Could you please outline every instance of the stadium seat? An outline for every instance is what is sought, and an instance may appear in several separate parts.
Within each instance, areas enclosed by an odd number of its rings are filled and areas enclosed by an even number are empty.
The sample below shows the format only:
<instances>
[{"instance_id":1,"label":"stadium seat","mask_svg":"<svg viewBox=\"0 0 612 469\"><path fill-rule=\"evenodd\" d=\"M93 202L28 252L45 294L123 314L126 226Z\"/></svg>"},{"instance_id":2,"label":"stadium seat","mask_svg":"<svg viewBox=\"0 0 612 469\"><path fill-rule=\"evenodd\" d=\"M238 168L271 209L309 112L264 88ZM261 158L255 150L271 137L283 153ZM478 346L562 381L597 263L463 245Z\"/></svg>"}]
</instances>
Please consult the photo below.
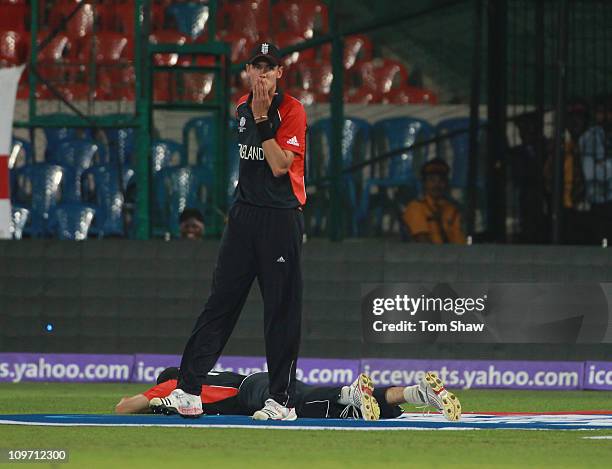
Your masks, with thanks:
<instances>
[{"instance_id":1,"label":"stadium seat","mask_svg":"<svg viewBox=\"0 0 612 469\"><path fill-rule=\"evenodd\" d=\"M174 23L179 31L195 39L202 35L205 31L209 16L209 8L207 4L189 3L177 3L169 5L166 9L166 15L173 19Z\"/></svg>"},{"instance_id":2,"label":"stadium seat","mask_svg":"<svg viewBox=\"0 0 612 469\"><path fill-rule=\"evenodd\" d=\"M438 100L437 96L432 91L422 88L415 87L408 85L403 85L393 89L382 95L382 102L385 104L437 104Z\"/></svg>"},{"instance_id":3,"label":"stadium seat","mask_svg":"<svg viewBox=\"0 0 612 469\"><path fill-rule=\"evenodd\" d=\"M68 84L56 86L55 89L63 98L70 102L79 101L92 101L96 100L98 96L103 97L104 91L96 88L92 89L89 83L68 83ZM55 95L49 89L48 93L51 95L45 99L57 99Z\"/></svg>"},{"instance_id":4,"label":"stadium seat","mask_svg":"<svg viewBox=\"0 0 612 469\"><path fill-rule=\"evenodd\" d=\"M170 167L161 170L156 178L156 192L158 206L161 216L162 225L174 236L178 236L179 232L179 225L178 218L181 212L187 207L198 208L204 214L207 194L203 190L204 188L199 176L199 172L194 168L187 166L181 167Z\"/></svg>"},{"instance_id":5,"label":"stadium seat","mask_svg":"<svg viewBox=\"0 0 612 469\"><path fill-rule=\"evenodd\" d=\"M51 127L42 127L46 138L46 145L45 154L46 156L53 152L58 144L65 140L76 140L82 138L91 139L92 135L90 130L85 128L52 127ZM50 121L67 117L73 117L73 115L71 114L54 113L47 116Z\"/></svg>"},{"instance_id":6,"label":"stadium seat","mask_svg":"<svg viewBox=\"0 0 612 469\"><path fill-rule=\"evenodd\" d=\"M109 128L105 129L105 133L107 141L109 155L107 162L113 164L118 164L120 161L122 166L133 166L134 164L133 156L135 152L135 128L129 127L123 127L121 128ZM116 115L117 119L123 116L121 115Z\"/></svg>"},{"instance_id":7,"label":"stadium seat","mask_svg":"<svg viewBox=\"0 0 612 469\"><path fill-rule=\"evenodd\" d=\"M306 39L301 35L286 31L282 32L276 33L274 39L277 46L281 49L289 47L304 42ZM288 67L301 61L311 61L315 59L314 49L307 49L306 51L294 52L284 57L283 62L284 66Z\"/></svg>"},{"instance_id":8,"label":"stadium seat","mask_svg":"<svg viewBox=\"0 0 612 469\"><path fill-rule=\"evenodd\" d=\"M55 83L61 83L65 81L67 76L70 72L69 63L66 59L71 53L75 55L74 46L66 34L57 33L44 48L38 51L38 71L42 78ZM44 32L39 35L39 42L49 34Z\"/></svg>"},{"instance_id":9,"label":"stadium seat","mask_svg":"<svg viewBox=\"0 0 612 469\"><path fill-rule=\"evenodd\" d=\"M151 144L151 167L153 174L154 174L167 167L180 166L185 164L187 160L184 147L182 144L172 140L166 139L154 140Z\"/></svg>"},{"instance_id":10,"label":"stadium seat","mask_svg":"<svg viewBox=\"0 0 612 469\"><path fill-rule=\"evenodd\" d=\"M0 30L8 30L6 29L21 31L25 31L30 22L30 10L29 5L25 4L25 2L3 2L1 7L2 11L0 15Z\"/></svg>"},{"instance_id":11,"label":"stadium seat","mask_svg":"<svg viewBox=\"0 0 612 469\"><path fill-rule=\"evenodd\" d=\"M312 38L315 33L324 33L328 32L328 16L327 7L324 3L313 0L301 0L299 1L281 1L275 4L272 8L272 15L273 21L272 30L277 32L286 31L299 34L308 39Z\"/></svg>"},{"instance_id":12,"label":"stadium seat","mask_svg":"<svg viewBox=\"0 0 612 469\"><path fill-rule=\"evenodd\" d=\"M11 227L10 229L12 234L13 239L17 240L22 239L23 235L24 229L29 219L30 211L25 207L18 205L13 204L11 208L11 221L10 219Z\"/></svg>"},{"instance_id":13,"label":"stadium seat","mask_svg":"<svg viewBox=\"0 0 612 469\"><path fill-rule=\"evenodd\" d=\"M307 146L310 155L316 155L316 159L308 158L310 162L308 172L316 179L327 177L331 174L331 134L332 130L331 119L325 118L314 123L309 130L309 141ZM345 169L367 158L367 153L370 146L370 136L371 126L366 120L355 118L345 118L342 135L342 168ZM356 237L358 230L358 211L357 196L362 181L362 171L357 171L352 173L342 175L342 182L346 190L346 199L350 212L350 233ZM327 189L330 185L326 183L317 188ZM322 224L320 218L316 225Z\"/></svg>"},{"instance_id":14,"label":"stadium seat","mask_svg":"<svg viewBox=\"0 0 612 469\"><path fill-rule=\"evenodd\" d=\"M66 34L71 38L79 39L91 34L93 30L95 15L94 5L89 3L83 3L79 8L79 2L72 0L59 0L54 2L53 9L50 9L48 21L48 27L52 30L60 26L64 18L68 18L73 11L78 7L78 10L67 22L64 27Z\"/></svg>"},{"instance_id":15,"label":"stadium seat","mask_svg":"<svg viewBox=\"0 0 612 469\"><path fill-rule=\"evenodd\" d=\"M406 86L408 78L408 72L405 67L401 62L390 59L373 59L375 60L357 62L351 69L350 73L347 74L347 84L351 87L357 89L355 95L364 97L372 93L372 103L382 102L383 96L389 95Z\"/></svg>"},{"instance_id":16,"label":"stadium seat","mask_svg":"<svg viewBox=\"0 0 612 469\"><path fill-rule=\"evenodd\" d=\"M244 36L239 33L228 33L223 37L223 41L229 43L231 50L230 57L232 63L237 63L247 61L255 42Z\"/></svg>"},{"instance_id":17,"label":"stadium seat","mask_svg":"<svg viewBox=\"0 0 612 469\"><path fill-rule=\"evenodd\" d=\"M351 69L356 63L362 63L371 60L373 55L373 45L370 39L364 35L354 35L345 37L344 46L344 68L347 70ZM322 46L321 48L319 60L327 61L331 61L332 46L329 43Z\"/></svg>"},{"instance_id":18,"label":"stadium seat","mask_svg":"<svg viewBox=\"0 0 612 469\"><path fill-rule=\"evenodd\" d=\"M325 102L329 100L329 95L333 78L332 69L330 63L310 62L302 62L294 67L295 71L290 71L288 78L296 87L300 87L305 90L314 93L317 102Z\"/></svg>"},{"instance_id":19,"label":"stadium seat","mask_svg":"<svg viewBox=\"0 0 612 469\"><path fill-rule=\"evenodd\" d=\"M155 71L153 77L153 94L155 102L163 102L174 101L177 96L177 72ZM191 42L189 37L177 31L159 31L148 36L151 44L163 44L168 43L182 45ZM155 54L153 58L154 65L165 66L188 66L191 62L191 57L174 53L168 53L166 54Z\"/></svg>"},{"instance_id":20,"label":"stadium seat","mask_svg":"<svg viewBox=\"0 0 612 469\"><path fill-rule=\"evenodd\" d=\"M419 172L422 165L428 158L428 145L415 150L409 150L385 160L375 167L374 176L366 181L362 195L358 220L362 221L368 216L370 208L371 188L406 188L412 198L418 195L420 184ZM415 143L432 139L434 135L434 128L424 120L407 117L385 119L377 122L372 127L373 157L375 158L391 151L413 146ZM381 224L382 214L379 209L377 216L377 227Z\"/></svg>"},{"instance_id":21,"label":"stadium seat","mask_svg":"<svg viewBox=\"0 0 612 469\"><path fill-rule=\"evenodd\" d=\"M95 214L95 208L79 202L72 202L70 203L61 203L51 212L49 224L49 230L52 235L58 239L63 240L86 240L88 236Z\"/></svg>"},{"instance_id":22,"label":"stadium seat","mask_svg":"<svg viewBox=\"0 0 612 469\"><path fill-rule=\"evenodd\" d=\"M93 58L96 66L98 89L101 98L115 100L132 97L133 93L127 92L135 87L135 73L133 67L133 47L131 38L120 33L105 31L86 39L78 55L79 61L89 74L88 65Z\"/></svg>"},{"instance_id":23,"label":"stadium seat","mask_svg":"<svg viewBox=\"0 0 612 469\"><path fill-rule=\"evenodd\" d=\"M210 97L212 96L214 77L214 73L190 72L182 73L183 90L181 100L187 102L202 103Z\"/></svg>"},{"instance_id":24,"label":"stadium seat","mask_svg":"<svg viewBox=\"0 0 612 469\"><path fill-rule=\"evenodd\" d=\"M204 150L203 156L205 157L216 154L217 131L216 118L212 115L209 116L197 117L192 118L184 125L182 133L182 140L186 155L189 157L191 153L191 143L195 142L195 153L198 153L202 150ZM206 163L198 160L198 166Z\"/></svg>"},{"instance_id":25,"label":"stadium seat","mask_svg":"<svg viewBox=\"0 0 612 469\"><path fill-rule=\"evenodd\" d=\"M112 6L113 11L113 15L111 18L111 25L110 30L122 33L128 36L134 36L135 20L135 6L134 2L124 2ZM151 13L150 20L151 30L161 32L164 26L164 6L149 1L150 13Z\"/></svg>"},{"instance_id":26,"label":"stadium seat","mask_svg":"<svg viewBox=\"0 0 612 469\"><path fill-rule=\"evenodd\" d=\"M13 192L16 188L16 182L15 178L17 169L34 163L34 156L31 144L30 142L13 136L12 139L12 144L8 162L9 176L9 181L11 192Z\"/></svg>"},{"instance_id":27,"label":"stadium seat","mask_svg":"<svg viewBox=\"0 0 612 469\"><path fill-rule=\"evenodd\" d=\"M34 163L34 155L31 143L29 141L12 136L12 147L9 156L9 164L8 162L9 169L15 169L24 165L29 165Z\"/></svg>"},{"instance_id":28,"label":"stadium seat","mask_svg":"<svg viewBox=\"0 0 612 469\"><path fill-rule=\"evenodd\" d=\"M23 63L27 60L28 46L28 39L29 35L24 31L8 30L0 30L0 67L5 67L18 65ZM4 13L0 16L1 18Z\"/></svg>"},{"instance_id":29,"label":"stadium seat","mask_svg":"<svg viewBox=\"0 0 612 469\"><path fill-rule=\"evenodd\" d=\"M106 161L106 154L102 145L92 140L67 140L58 144L54 150L49 153L47 161L51 163L63 166L65 168L63 201L79 201L81 198L81 177L84 171L96 163L100 164Z\"/></svg>"},{"instance_id":30,"label":"stadium seat","mask_svg":"<svg viewBox=\"0 0 612 469\"><path fill-rule=\"evenodd\" d=\"M94 166L85 171L82 178L83 194L83 200L94 205L96 209L95 223L93 232L101 237L118 236L122 238L125 234L124 227L125 227L123 210L124 210L125 199L123 187L127 188L130 180L134 175L133 169L125 168L121 174L116 165L105 164L107 165Z\"/></svg>"},{"instance_id":31,"label":"stadium seat","mask_svg":"<svg viewBox=\"0 0 612 469\"><path fill-rule=\"evenodd\" d=\"M63 181L65 170L62 166L46 163L39 163L18 168L15 175L16 185L14 202L27 207L30 211L30 223L24 231L34 237L41 237L47 234L48 219L51 209L55 207L61 198Z\"/></svg>"},{"instance_id":32,"label":"stadium seat","mask_svg":"<svg viewBox=\"0 0 612 469\"><path fill-rule=\"evenodd\" d=\"M267 6L262 2L252 1L245 3L238 3L224 2L218 12L217 17L217 29L221 32L220 36L224 38L226 34L238 34L247 38L252 42L257 42L261 33L266 34L269 30L268 11Z\"/></svg>"},{"instance_id":33,"label":"stadium seat","mask_svg":"<svg viewBox=\"0 0 612 469\"><path fill-rule=\"evenodd\" d=\"M190 38L186 35L177 31L167 30L155 32L149 35L149 42L152 44L170 44L183 45L190 42ZM166 54L154 54L154 61L155 65L159 65L172 66L179 65L179 55L174 53L170 53Z\"/></svg>"},{"instance_id":34,"label":"stadium seat","mask_svg":"<svg viewBox=\"0 0 612 469\"><path fill-rule=\"evenodd\" d=\"M451 187L463 190L467 189L469 160L469 135L470 121L469 117L460 117L441 120L436 126L435 130L438 137L443 137L448 134L454 134L454 135L438 143L436 147L436 156L445 160L449 165L451 169L451 178L450 183ZM483 142L485 137L485 133L482 127L485 122L480 121L481 129L479 132L479 141ZM476 181L479 188L484 188L484 178L480 174ZM483 164L479 164L481 172L487 166Z\"/></svg>"}]
</instances>

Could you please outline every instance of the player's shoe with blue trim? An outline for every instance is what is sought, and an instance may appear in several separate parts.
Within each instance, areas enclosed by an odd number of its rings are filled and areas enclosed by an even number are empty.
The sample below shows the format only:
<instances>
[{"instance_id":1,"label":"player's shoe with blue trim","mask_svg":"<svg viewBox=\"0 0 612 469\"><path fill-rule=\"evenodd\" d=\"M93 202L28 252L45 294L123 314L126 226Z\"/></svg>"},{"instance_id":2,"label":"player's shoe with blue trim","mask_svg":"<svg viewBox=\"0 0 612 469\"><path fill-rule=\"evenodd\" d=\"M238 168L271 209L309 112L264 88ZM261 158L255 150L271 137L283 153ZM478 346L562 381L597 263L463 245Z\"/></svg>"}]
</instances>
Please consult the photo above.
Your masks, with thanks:
<instances>
[{"instance_id":1,"label":"player's shoe with blue trim","mask_svg":"<svg viewBox=\"0 0 612 469\"><path fill-rule=\"evenodd\" d=\"M263 408L255 412L252 417L255 420L275 420L292 421L297 419L297 415L294 408L288 408L280 404L273 399L267 399Z\"/></svg>"},{"instance_id":2,"label":"player's shoe with blue trim","mask_svg":"<svg viewBox=\"0 0 612 469\"><path fill-rule=\"evenodd\" d=\"M362 373L349 387L348 398L351 406L359 410L363 419L368 421L377 420L380 418L380 409L377 401L373 396L374 385L371 379L366 374Z\"/></svg>"},{"instance_id":3,"label":"player's shoe with blue trim","mask_svg":"<svg viewBox=\"0 0 612 469\"><path fill-rule=\"evenodd\" d=\"M201 416L203 412L201 398L197 396L189 394L180 389L175 389L167 397L151 399L149 405L154 413L163 413L168 415L173 414L177 414L187 418L196 418Z\"/></svg>"},{"instance_id":4,"label":"player's shoe with blue trim","mask_svg":"<svg viewBox=\"0 0 612 469\"><path fill-rule=\"evenodd\" d=\"M419 384L419 391L424 400L425 404L435 407L438 411L442 412L446 419L452 421L458 421L461 416L461 405L458 398L453 394L444 388L444 384L435 372L428 372Z\"/></svg>"}]
</instances>

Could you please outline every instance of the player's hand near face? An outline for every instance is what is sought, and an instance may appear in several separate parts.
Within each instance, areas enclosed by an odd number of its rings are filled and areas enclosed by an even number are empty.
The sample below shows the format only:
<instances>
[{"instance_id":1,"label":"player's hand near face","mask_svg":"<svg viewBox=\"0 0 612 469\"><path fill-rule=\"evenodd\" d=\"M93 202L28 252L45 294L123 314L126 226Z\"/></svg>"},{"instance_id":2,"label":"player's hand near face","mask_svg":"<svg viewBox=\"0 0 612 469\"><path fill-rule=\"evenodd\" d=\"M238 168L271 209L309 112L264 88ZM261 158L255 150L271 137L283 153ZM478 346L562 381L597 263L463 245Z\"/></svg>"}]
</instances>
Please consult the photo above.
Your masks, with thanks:
<instances>
[{"instance_id":1,"label":"player's hand near face","mask_svg":"<svg viewBox=\"0 0 612 469\"><path fill-rule=\"evenodd\" d=\"M259 76L255 81L252 88L253 90L253 97L251 105L252 111L255 119L266 116L270 107L272 100L267 90L266 82L265 78Z\"/></svg>"}]
</instances>

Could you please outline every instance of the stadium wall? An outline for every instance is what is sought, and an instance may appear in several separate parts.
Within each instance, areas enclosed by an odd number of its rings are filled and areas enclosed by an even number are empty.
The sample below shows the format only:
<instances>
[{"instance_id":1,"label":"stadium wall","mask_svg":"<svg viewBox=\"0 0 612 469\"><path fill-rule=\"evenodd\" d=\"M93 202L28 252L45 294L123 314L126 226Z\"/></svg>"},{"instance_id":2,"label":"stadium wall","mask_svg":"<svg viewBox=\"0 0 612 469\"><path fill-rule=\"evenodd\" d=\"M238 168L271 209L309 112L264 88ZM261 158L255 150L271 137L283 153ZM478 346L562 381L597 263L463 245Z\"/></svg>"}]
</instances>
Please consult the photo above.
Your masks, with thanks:
<instances>
[{"instance_id":1,"label":"stadium wall","mask_svg":"<svg viewBox=\"0 0 612 469\"><path fill-rule=\"evenodd\" d=\"M0 352L133 354L138 353L179 354L209 292L218 242L183 242L107 240L76 243L49 240L0 241ZM612 360L612 346L608 344L375 344L362 342L360 300L362 283L425 282L495 282L560 283L564 284L612 282L612 251L600 248L565 246L425 246L375 240L357 240L336 244L321 239L307 242L304 248L304 302L302 356L327 358L385 358L553 360ZM225 352L229 355L264 356L262 304L256 283Z\"/></svg>"}]
</instances>

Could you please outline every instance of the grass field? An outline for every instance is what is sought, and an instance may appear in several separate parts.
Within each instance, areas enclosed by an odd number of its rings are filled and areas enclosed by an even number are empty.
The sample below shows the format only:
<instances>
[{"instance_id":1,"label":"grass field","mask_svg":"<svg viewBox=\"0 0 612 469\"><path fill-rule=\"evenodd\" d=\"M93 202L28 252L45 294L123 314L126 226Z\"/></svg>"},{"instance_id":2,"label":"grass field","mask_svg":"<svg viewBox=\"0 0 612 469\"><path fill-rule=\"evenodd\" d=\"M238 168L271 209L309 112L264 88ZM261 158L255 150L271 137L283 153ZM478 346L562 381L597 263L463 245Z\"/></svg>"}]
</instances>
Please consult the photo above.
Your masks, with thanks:
<instances>
[{"instance_id":1,"label":"grass field","mask_svg":"<svg viewBox=\"0 0 612 469\"><path fill-rule=\"evenodd\" d=\"M359 432L341 431L308 431L172 428L29 427L0 425L0 448L61 448L69 450L71 462L53 467L111 468L118 467L140 468L233 467L301 467L313 469L323 467L453 467L515 467L520 468L543 467L610 467L612 459L612 440L585 440L583 436L612 435L612 431L531 431L509 430ZM0 413L111 413L114 405L121 396L135 394L143 390L142 385L106 384L22 384L0 384ZM479 412L496 411L539 411L612 410L612 392L493 391L468 390L457 392L465 411ZM38 463L35 467L49 467Z\"/></svg>"}]
</instances>

